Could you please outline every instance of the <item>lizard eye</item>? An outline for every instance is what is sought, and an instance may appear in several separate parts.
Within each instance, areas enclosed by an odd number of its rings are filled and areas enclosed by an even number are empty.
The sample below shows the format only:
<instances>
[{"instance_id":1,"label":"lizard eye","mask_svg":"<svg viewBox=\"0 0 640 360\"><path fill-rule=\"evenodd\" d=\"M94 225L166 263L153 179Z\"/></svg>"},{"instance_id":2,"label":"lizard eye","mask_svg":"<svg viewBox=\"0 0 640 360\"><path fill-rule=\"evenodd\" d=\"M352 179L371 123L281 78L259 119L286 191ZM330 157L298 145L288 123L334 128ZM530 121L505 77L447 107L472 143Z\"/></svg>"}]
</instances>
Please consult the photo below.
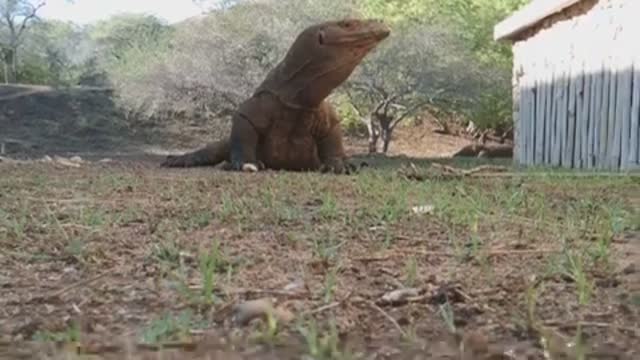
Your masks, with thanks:
<instances>
[{"instance_id":1,"label":"lizard eye","mask_svg":"<svg viewBox=\"0 0 640 360\"><path fill-rule=\"evenodd\" d=\"M321 45L323 45L325 40L324 38L324 34L323 32L319 32L318 35L318 43Z\"/></svg>"}]
</instances>

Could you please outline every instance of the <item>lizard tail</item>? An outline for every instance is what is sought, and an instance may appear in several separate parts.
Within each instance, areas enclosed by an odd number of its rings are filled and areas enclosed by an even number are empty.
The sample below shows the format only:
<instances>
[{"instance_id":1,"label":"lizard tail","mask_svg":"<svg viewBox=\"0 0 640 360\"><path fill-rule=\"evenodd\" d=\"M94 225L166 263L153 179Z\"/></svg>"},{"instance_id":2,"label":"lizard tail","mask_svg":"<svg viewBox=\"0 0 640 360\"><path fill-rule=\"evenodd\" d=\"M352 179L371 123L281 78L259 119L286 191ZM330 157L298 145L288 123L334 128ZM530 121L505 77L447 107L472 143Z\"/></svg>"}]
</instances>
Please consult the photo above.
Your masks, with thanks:
<instances>
[{"instance_id":1,"label":"lizard tail","mask_svg":"<svg viewBox=\"0 0 640 360\"><path fill-rule=\"evenodd\" d=\"M203 148L181 155L169 155L160 166L167 167L185 167L208 166L213 166L225 161L229 161L230 155L230 143L229 139L225 139L208 144L208 145Z\"/></svg>"}]
</instances>

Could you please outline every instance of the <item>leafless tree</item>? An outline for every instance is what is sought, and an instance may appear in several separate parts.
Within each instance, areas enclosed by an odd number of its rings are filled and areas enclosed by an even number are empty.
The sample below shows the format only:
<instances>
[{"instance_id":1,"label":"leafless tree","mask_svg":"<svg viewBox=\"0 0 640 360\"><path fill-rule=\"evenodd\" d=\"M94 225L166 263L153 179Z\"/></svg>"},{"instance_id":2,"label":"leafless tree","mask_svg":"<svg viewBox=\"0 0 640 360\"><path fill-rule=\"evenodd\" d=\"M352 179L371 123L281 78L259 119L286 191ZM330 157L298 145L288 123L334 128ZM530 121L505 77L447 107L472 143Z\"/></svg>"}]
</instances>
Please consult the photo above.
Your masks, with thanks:
<instances>
[{"instance_id":1,"label":"leafless tree","mask_svg":"<svg viewBox=\"0 0 640 360\"><path fill-rule=\"evenodd\" d=\"M44 1L33 2L28 0L0 0L0 50L2 57L4 69L4 79L5 83L12 83L16 81L17 71L17 52L22 42L24 33L27 27L30 22L38 19L37 12L45 5Z\"/></svg>"},{"instance_id":2,"label":"leafless tree","mask_svg":"<svg viewBox=\"0 0 640 360\"><path fill-rule=\"evenodd\" d=\"M395 29L390 38L368 59L362 65L347 84L347 93L369 132L369 152L379 152L379 141L382 140L382 152L388 152L393 132L400 123L422 110L437 109L461 110L470 107L486 83L486 71L476 64L469 50L465 48L461 39L446 28L422 25L409 28Z\"/></svg>"}]
</instances>

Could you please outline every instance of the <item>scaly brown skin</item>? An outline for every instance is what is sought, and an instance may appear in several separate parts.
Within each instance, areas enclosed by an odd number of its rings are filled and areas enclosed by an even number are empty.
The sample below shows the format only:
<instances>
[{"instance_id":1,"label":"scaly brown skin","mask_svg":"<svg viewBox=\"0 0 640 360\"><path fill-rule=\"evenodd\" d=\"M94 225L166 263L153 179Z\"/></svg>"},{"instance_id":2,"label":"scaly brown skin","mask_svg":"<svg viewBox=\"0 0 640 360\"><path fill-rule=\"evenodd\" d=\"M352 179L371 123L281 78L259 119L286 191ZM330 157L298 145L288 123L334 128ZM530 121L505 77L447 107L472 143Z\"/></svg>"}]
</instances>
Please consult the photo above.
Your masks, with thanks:
<instances>
[{"instance_id":1,"label":"scaly brown skin","mask_svg":"<svg viewBox=\"0 0 640 360\"><path fill-rule=\"evenodd\" d=\"M300 33L283 60L271 71L250 98L241 103L233 116L230 137L210 144L198 150L178 156L168 156L161 166L174 167L211 166L226 161L230 163L227 168L232 170L255 171L262 168L296 171L331 171L335 173L349 173L355 168L347 160L342 140L342 131L338 115L326 98L334 89L345 81L365 56L390 34L389 27L377 20L346 19L321 23L309 27Z\"/></svg>"}]
</instances>

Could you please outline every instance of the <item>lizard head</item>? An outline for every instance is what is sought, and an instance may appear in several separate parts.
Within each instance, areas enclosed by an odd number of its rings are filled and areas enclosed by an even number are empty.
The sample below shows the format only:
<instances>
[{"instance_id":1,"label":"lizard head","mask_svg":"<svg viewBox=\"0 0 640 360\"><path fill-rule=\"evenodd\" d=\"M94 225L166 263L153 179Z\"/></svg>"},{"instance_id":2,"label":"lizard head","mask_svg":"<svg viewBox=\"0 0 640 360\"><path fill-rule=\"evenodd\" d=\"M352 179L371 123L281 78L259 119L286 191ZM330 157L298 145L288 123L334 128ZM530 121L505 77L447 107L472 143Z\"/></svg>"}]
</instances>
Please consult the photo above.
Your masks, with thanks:
<instances>
[{"instance_id":1,"label":"lizard head","mask_svg":"<svg viewBox=\"0 0 640 360\"><path fill-rule=\"evenodd\" d=\"M271 90L277 93L281 99L293 105L304 107L316 107L338 86L346 80L365 56L390 34L389 27L377 19L344 19L336 21L328 21L308 27L299 34L271 78Z\"/></svg>"}]
</instances>

